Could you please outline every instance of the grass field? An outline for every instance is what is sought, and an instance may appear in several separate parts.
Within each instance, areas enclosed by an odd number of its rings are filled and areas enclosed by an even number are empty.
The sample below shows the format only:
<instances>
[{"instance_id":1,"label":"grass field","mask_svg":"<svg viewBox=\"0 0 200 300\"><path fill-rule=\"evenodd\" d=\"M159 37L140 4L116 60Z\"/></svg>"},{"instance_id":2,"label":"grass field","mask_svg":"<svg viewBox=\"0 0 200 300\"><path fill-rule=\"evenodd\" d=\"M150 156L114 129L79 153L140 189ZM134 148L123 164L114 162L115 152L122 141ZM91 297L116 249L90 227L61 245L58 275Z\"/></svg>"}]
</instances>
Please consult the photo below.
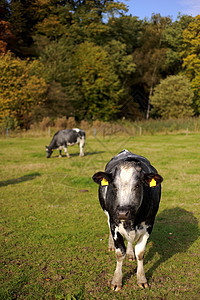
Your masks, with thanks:
<instances>
[{"instance_id":1,"label":"grass field","mask_svg":"<svg viewBox=\"0 0 200 300\"><path fill-rule=\"evenodd\" d=\"M50 142L50 138L7 138L0 140L0 159L1 163L0 174L0 211L1 215L0 232L1 245L0 252L0 279L1 283L0 292L0 299L110 299L199 299L200 291L200 255L199 248L200 244L199 231L200 209L199 205L200 191L200 134L178 135L168 135L127 137L119 136L88 138L85 150L86 155L82 159L78 155L78 146L70 147L69 152L72 158L58 158L58 151L53 153L52 158L46 159L44 146ZM164 178L162 197L160 207L152 234L147 246L144 262L144 267L150 288L142 291L137 285L135 272L136 262L130 262L125 258L123 268L123 289L119 292L114 292L110 289L110 285L116 264L115 254L107 251L108 239L107 219L100 207L97 196L97 185L90 179L94 173L103 169L111 157L125 148L135 153L147 157Z\"/></svg>"}]
</instances>

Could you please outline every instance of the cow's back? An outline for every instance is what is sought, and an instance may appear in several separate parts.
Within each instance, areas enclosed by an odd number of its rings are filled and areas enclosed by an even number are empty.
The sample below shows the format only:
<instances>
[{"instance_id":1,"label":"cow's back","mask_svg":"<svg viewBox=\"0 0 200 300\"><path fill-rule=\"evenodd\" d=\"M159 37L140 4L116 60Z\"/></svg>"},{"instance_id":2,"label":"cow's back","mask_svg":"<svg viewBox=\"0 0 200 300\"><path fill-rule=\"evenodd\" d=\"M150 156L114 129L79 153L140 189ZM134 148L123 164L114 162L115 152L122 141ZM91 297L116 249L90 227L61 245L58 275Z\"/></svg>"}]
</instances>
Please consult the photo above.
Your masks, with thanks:
<instances>
[{"instance_id":1,"label":"cow's back","mask_svg":"<svg viewBox=\"0 0 200 300\"><path fill-rule=\"evenodd\" d=\"M78 135L79 134L75 131L71 129L65 129L60 131L59 131L55 134L53 138L55 141L58 147L59 146L66 144L72 144L76 143Z\"/></svg>"},{"instance_id":2,"label":"cow's back","mask_svg":"<svg viewBox=\"0 0 200 300\"><path fill-rule=\"evenodd\" d=\"M84 130L77 128L73 128L73 130L77 132L78 136L83 139L85 139L86 135Z\"/></svg>"},{"instance_id":3,"label":"cow's back","mask_svg":"<svg viewBox=\"0 0 200 300\"><path fill-rule=\"evenodd\" d=\"M142 156L132 153L129 151L125 149L115 156L108 162L106 166L105 171L109 173L114 173L116 166L119 165L120 162L126 161L130 161L132 160L140 162L141 167L144 173L146 173L157 172L155 168L153 167L149 161L149 160Z\"/></svg>"}]
</instances>

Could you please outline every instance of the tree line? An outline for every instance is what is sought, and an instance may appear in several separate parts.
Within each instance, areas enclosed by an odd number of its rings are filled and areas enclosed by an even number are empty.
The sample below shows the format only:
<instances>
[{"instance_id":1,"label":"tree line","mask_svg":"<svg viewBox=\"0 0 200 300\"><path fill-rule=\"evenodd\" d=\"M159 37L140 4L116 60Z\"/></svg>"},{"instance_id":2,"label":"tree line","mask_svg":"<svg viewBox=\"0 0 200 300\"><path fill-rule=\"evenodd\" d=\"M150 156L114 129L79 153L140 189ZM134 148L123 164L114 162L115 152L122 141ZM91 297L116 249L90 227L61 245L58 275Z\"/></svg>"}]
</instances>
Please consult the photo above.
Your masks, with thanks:
<instances>
[{"instance_id":1,"label":"tree line","mask_svg":"<svg viewBox=\"0 0 200 300\"><path fill-rule=\"evenodd\" d=\"M43 0L0 0L0 123L12 127L29 128L31 122L39 121L44 117L56 118L61 116L74 117L77 121L86 120L93 120L111 121L124 118L132 120L147 118L174 118L200 115L200 14L195 17L180 14L174 22L169 16L163 17L159 14L152 14L152 18L140 20L137 16L128 15L127 7L123 2L100 0L81 0L71 1Z\"/></svg>"}]
</instances>

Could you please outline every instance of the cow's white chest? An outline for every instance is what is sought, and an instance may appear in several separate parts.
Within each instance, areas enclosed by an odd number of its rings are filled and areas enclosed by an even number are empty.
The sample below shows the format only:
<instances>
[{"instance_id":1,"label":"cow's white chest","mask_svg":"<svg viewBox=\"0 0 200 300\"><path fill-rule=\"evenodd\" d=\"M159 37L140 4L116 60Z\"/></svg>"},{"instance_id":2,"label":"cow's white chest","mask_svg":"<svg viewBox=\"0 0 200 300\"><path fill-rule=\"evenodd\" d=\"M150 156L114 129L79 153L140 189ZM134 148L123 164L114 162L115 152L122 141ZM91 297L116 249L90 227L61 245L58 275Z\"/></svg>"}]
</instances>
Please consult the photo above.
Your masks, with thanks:
<instances>
[{"instance_id":1,"label":"cow's white chest","mask_svg":"<svg viewBox=\"0 0 200 300\"><path fill-rule=\"evenodd\" d=\"M138 241L140 237L144 235L147 231L147 226L144 222L140 224L142 225L138 227L136 227L136 229L131 231L127 231L124 227L123 221L122 223L118 224L120 225L116 227L115 234L115 239L117 236L117 232L118 232L126 238L128 242L133 243Z\"/></svg>"}]
</instances>

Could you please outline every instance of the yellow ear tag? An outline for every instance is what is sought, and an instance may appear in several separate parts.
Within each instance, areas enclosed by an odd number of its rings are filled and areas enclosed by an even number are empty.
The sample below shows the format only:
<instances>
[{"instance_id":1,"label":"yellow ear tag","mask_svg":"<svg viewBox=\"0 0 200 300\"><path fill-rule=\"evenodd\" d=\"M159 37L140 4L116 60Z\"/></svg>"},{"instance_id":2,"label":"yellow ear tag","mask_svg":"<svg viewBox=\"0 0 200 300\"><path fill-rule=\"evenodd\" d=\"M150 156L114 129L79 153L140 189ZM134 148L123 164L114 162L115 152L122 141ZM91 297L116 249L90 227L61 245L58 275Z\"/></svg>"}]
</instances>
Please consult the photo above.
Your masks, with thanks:
<instances>
[{"instance_id":1,"label":"yellow ear tag","mask_svg":"<svg viewBox=\"0 0 200 300\"><path fill-rule=\"evenodd\" d=\"M155 187L157 183L156 182L154 178L153 177L149 184L151 188L152 187Z\"/></svg>"},{"instance_id":2,"label":"yellow ear tag","mask_svg":"<svg viewBox=\"0 0 200 300\"><path fill-rule=\"evenodd\" d=\"M103 179L101 182L101 186L107 186L109 184L107 180L104 178Z\"/></svg>"}]
</instances>

